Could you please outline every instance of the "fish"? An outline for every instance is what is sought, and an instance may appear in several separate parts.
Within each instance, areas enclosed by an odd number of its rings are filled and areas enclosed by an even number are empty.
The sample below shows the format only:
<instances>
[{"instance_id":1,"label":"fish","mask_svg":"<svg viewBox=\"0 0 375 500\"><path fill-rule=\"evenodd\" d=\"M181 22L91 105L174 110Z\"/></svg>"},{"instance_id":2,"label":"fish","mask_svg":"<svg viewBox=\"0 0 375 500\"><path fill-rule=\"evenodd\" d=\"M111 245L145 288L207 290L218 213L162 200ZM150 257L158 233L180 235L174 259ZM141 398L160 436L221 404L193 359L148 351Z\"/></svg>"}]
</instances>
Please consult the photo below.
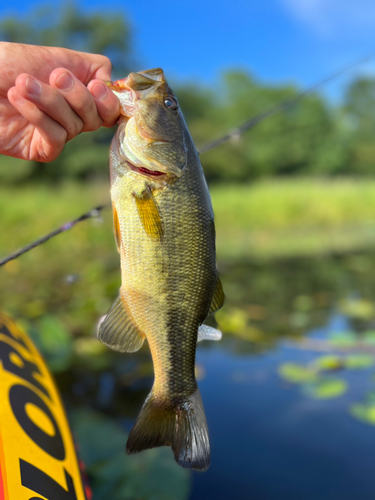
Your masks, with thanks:
<instances>
[{"instance_id":1,"label":"fish","mask_svg":"<svg viewBox=\"0 0 375 500\"><path fill-rule=\"evenodd\" d=\"M203 323L209 315L218 310L224 303L224 293L216 266L214 216L210 196L197 151L189 132L176 97L166 80L163 70L159 68L133 73L121 80L107 83L119 100L121 111L118 127L110 148L110 176L115 238L121 261L121 286L119 296L100 326L98 337L107 346L117 351L130 353L139 350L147 338L154 366L154 384L127 439L126 454L132 454L158 446L171 446L176 462L182 467L195 470L207 470L210 460L210 445L205 412L195 376L195 360L197 339L221 339L221 332Z\"/></svg>"}]
</instances>

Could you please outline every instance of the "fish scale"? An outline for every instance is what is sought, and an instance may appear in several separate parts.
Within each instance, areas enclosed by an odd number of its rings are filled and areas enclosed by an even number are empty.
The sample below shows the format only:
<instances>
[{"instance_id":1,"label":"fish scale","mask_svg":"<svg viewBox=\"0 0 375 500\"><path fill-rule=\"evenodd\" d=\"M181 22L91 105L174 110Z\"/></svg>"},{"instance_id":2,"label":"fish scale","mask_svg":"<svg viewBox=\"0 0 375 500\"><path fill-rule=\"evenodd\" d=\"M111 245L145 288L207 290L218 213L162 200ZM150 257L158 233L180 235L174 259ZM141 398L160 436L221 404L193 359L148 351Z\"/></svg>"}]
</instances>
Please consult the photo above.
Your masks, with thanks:
<instances>
[{"instance_id":1,"label":"fish scale","mask_svg":"<svg viewBox=\"0 0 375 500\"><path fill-rule=\"evenodd\" d=\"M135 174L118 178L111 189L112 196L117 212L127 214L121 220L121 240L123 251L121 256L122 278L122 287L121 291L135 322L145 334L150 346L155 368L155 389L159 390L159 380L165 381L165 367L170 366L171 378L163 384L163 390L175 397L173 386L179 385L181 392L185 383L191 390L196 388L194 374L195 352L198 327L207 315L216 282L215 251L214 243L203 236L210 230L213 219L213 213L209 198L205 196L201 184L196 179L200 177L196 162L189 161L184 174L174 185L156 194L155 199L164 222L164 236L162 241L154 241L143 231L135 204L133 193L139 184L143 188L143 179L134 181ZM152 297L147 307L139 299L139 295ZM179 359L179 364L175 366L174 358ZM174 369L179 375L173 377ZM194 196L185 196L192 191ZM182 381L177 384L174 379Z\"/></svg>"}]
</instances>

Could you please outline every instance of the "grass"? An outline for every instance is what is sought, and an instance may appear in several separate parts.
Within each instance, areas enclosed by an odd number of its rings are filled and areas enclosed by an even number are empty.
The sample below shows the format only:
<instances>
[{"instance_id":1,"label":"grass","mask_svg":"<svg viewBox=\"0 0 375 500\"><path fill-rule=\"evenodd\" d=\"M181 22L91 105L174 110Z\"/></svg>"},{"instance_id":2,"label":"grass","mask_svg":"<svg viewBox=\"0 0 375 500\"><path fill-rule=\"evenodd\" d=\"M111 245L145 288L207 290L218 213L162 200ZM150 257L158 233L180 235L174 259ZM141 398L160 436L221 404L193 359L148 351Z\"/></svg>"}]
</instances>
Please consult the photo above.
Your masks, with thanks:
<instances>
[{"instance_id":1,"label":"grass","mask_svg":"<svg viewBox=\"0 0 375 500\"><path fill-rule=\"evenodd\" d=\"M218 253L220 258L266 257L271 258L286 256L311 255L328 252L343 252L375 245L375 180L340 179L324 180L294 178L259 182L252 185L212 187L211 192L216 220ZM6 255L95 206L109 201L108 184L67 184L54 188L48 186L0 187L0 228L2 232L0 256ZM49 262L58 260L61 266L75 256L77 262L92 260L94 255L115 254L110 210L104 213L104 224L91 221L85 222L30 253L22 258L22 265L50 267ZM21 260L8 265L7 273L21 264Z\"/></svg>"},{"instance_id":2,"label":"grass","mask_svg":"<svg viewBox=\"0 0 375 500\"><path fill-rule=\"evenodd\" d=\"M80 333L90 333L98 318L107 311L120 286L119 259L113 236L111 211L103 211L103 221L93 219L84 222L0 268L0 307L15 316L37 321L46 314L57 314L68 327L69 331ZM0 227L2 235L0 242L0 256L3 257L26 244L60 226L91 208L109 201L108 185L82 185L66 184L57 188L43 185L14 188L0 188Z\"/></svg>"},{"instance_id":3,"label":"grass","mask_svg":"<svg viewBox=\"0 0 375 500\"><path fill-rule=\"evenodd\" d=\"M375 246L375 180L342 179L328 180L324 179L294 178L255 183L249 186L226 186L214 187L211 191L216 220L218 255L223 258L263 257L268 258L288 256L311 255L330 252L343 252Z\"/></svg>"}]
</instances>

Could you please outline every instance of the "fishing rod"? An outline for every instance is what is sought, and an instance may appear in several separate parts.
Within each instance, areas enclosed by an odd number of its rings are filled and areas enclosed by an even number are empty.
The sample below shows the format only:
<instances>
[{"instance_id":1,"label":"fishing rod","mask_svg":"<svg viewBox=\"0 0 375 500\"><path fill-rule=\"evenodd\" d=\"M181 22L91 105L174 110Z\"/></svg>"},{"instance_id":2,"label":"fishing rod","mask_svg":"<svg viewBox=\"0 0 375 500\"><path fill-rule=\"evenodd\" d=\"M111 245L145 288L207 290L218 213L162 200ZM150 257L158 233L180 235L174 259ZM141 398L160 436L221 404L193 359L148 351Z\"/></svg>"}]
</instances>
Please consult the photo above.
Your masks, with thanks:
<instances>
[{"instance_id":1,"label":"fishing rod","mask_svg":"<svg viewBox=\"0 0 375 500\"><path fill-rule=\"evenodd\" d=\"M355 61L334 72L307 89L288 99L280 102L275 106L264 112L258 114L252 117L238 126L232 129L224 135L208 143L197 151L199 154L203 154L227 142L232 139L237 139L244 133L253 128L264 120L280 112L288 109L305 97L313 93L321 87L342 75L367 62L375 57L375 53ZM108 204L94 208L75 219L65 224L59 228L36 240L17 251L0 260L0 267L38 246L61 233L65 232L84 220L98 216L102 210L111 206Z\"/></svg>"}]
</instances>

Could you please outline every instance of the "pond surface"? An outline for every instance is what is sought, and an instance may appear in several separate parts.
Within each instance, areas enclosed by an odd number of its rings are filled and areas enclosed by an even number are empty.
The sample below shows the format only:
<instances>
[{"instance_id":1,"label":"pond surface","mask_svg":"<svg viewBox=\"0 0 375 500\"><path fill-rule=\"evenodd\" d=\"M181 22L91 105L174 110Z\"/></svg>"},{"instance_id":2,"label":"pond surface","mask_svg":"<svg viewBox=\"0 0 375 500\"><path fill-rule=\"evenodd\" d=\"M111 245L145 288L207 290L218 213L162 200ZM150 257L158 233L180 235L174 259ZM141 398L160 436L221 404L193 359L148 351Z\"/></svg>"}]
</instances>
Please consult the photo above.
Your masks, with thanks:
<instances>
[{"instance_id":1,"label":"pond surface","mask_svg":"<svg viewBox=\"0 0 375 500\"><path fill-rule=\"evenodd\" d=\"M372 500L375 496L375 311L375 256L371 254L346 255L274 262L219 263L227 298L226 306L215 316L225 336L221 342L199 343L197 355L197 376L209 426L211 445L211 465L206 473L184 471L175 464L169 448L151 450L129 457L124 452L127 436L152 385L153 373L148 347L135 354L104 353L72 366L56 375L94 492L93 500L152 499L248 499L256 500L305 499Z\"/></svg>"},{"instance_id":2,"label":"pond surface","mask_svg":"<svg viewBox=\"0 0 375 500\"><path fill-rule=\"evenodd\" d=\"M371 381L370 368L340 375L350 383L346 394L329 399L316 399L306 396L296 386L283 381L278 374L278 367L284 363L294 361L305 364L310 363L317 354L281 345L265 354L239 357L218 349L198 354L198 360L205 369L206 377L200 384L209 424L212 444L212 464L206 475L194 474L191 499L218 498L244 499L243 498L276 500L281 498L296 499L369 499L374 497L375 491L374 473L375 463L375 429L355 420L348 412L349 405L363 399L367 392L375 389L375 381Z\"/></svg>"}]
</instances>

